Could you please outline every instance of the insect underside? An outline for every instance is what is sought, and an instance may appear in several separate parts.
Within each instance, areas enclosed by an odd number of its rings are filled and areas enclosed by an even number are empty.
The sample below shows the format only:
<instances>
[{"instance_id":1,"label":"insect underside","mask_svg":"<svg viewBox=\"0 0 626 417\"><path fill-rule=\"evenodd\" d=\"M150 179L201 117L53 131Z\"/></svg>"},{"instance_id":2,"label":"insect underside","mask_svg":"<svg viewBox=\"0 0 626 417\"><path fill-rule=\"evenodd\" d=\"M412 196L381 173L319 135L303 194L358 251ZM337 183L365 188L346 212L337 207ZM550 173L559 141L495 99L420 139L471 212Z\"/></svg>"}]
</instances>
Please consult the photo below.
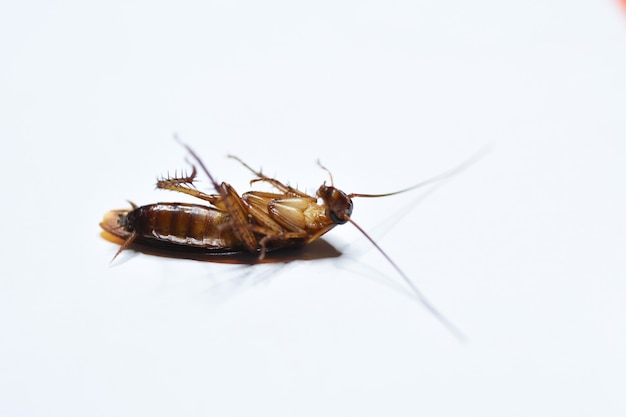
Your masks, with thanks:
<instances>
[{"instance_id":1,"label":"insect underside","mask_svg":"<svg viewBox=\"0 0 626 417\"><path fill-rule=\"evenodd\" d=\"M195 248L218 254L244 252L257 253L262 260L268 250L307 245L319 238L337 225L350 222L371 242L401 276L419 302L423 305L461 341L464 337L426 298L410 279L368 234L350 218L353 208L352 197L384 197L409 191L442 179L460 171L462 167L402 190L383 194L347 194L333 186L331 177L331 185L322 184L314 196L307 194L253 169L238 158L230 155L256 176L250 183L263 182L269 184L276 192L250 191L239 195L232 186L225 182L218 183L195 152L188 145L182 144L209 179L216 193L208 194L198 190L193 183L198 171L194 165L191 175L160 179L156 188L184 193L202 200L209 204L169 203L158 203L141 206L132 205L129 209L112 210L106 213L100 225L105 232L124 241L113 259L135 241L144 243L182 248Z\"/></svg>"},{"instance_id":2,"label":"insect underside","mask_svg":"<svg viewBox=\"0 0 626 417\"><path fill-rule=\"evenodd\" d=\"M318 189L316 197L309 195L252 169L240 160L244 166L253 172L256 177L252 182L266 182L276 189L276 193L252 191L239 195L232 186L224 182L217 184L202 164L218 194L206 194L192 186L196 175L196 168L189 177L161 179L157 183L157 188L180 192L196 197L209 203L208 205L181 203L157 203L129 209L113 210L106 214L101 226L107 232L126 241L117 253L125 249L136 239L201 248L217 253L228 253L246 251L258 254L262 260L267 250L305 245L317 239L335 226L346 222L352 210L352 202L346 194L331 186L323 185Z\"/></svg>"}]
</instances>

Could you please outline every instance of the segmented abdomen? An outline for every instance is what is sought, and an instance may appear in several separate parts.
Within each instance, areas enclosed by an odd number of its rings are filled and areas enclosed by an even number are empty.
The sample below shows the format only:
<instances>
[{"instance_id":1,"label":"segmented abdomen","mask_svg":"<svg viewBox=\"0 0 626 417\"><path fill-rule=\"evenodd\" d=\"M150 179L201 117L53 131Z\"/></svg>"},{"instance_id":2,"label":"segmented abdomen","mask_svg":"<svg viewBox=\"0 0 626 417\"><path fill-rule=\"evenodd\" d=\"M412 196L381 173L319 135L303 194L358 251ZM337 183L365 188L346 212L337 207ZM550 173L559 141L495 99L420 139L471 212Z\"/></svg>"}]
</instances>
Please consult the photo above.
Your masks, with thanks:
<instances>
[{"instance_id":1,"label":"segmented abdomen","mask_svg":"<svg viewBox=\"0 0 626 417\"><path fill-rule=\"evenodd\" d=\"M228 221L228 215L224 212L211 207L199 205L180 203L157 203L136 208L127 214L125 227L128 231L132 231L145 238L155 239L181 245L220 249L241 249L241 244L232 232L232 228L227 226L219 227Z\"/></svg>"}]
</instances>

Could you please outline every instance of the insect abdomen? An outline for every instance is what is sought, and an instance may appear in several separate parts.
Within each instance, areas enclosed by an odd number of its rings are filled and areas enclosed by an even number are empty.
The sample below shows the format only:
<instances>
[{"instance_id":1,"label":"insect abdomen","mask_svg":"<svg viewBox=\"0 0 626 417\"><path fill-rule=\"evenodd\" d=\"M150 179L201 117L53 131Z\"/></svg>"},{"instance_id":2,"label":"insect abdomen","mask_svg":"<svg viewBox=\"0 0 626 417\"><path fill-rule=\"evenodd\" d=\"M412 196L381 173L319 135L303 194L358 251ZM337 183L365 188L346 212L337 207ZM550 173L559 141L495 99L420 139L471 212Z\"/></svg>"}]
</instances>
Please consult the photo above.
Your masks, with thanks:
<instances>
[{"instance_id":1,"label":"insect abdomen","mask_svg":"<svg viewBox=\"0 0 626 417\"><path fill-rule=\"evenodd\" d=\"M158 203L137 208L128 213L125 226L127 230L132 231L145 238L155 239L172 243L190 246L225 249L236 249L240 247L237 240L228 227L218 227L229 219L227 214L214 208L199 205L180 203Z\"/></svg>"}]
</instances>

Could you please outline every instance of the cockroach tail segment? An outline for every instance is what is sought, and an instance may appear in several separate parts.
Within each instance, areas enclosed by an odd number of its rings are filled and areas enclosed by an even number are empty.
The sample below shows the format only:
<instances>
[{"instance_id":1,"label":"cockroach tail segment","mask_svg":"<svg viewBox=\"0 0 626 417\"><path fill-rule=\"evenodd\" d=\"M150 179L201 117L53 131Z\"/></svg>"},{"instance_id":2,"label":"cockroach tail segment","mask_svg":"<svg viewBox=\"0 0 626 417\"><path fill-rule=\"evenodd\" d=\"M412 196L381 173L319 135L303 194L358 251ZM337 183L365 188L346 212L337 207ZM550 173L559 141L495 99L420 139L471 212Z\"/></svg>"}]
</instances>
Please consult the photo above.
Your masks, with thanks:
<instances>
[{"instance_id":1,"label":"cockroach tail segment","mask_svg":"<svg viewBox=\"0 0 626 417\"><path fill-rule=\"evenodd\" d=\"M139 236L130 229L128 221L128 214L138 207L132 202L128 202L132 205L132 209L123 209L111 210L105 214L100 226L105 232L116 238L123 240L122 244L110 262L112 263L119 255L123 251L129 247L134 241Z\"/></svg>"}]
</instances>

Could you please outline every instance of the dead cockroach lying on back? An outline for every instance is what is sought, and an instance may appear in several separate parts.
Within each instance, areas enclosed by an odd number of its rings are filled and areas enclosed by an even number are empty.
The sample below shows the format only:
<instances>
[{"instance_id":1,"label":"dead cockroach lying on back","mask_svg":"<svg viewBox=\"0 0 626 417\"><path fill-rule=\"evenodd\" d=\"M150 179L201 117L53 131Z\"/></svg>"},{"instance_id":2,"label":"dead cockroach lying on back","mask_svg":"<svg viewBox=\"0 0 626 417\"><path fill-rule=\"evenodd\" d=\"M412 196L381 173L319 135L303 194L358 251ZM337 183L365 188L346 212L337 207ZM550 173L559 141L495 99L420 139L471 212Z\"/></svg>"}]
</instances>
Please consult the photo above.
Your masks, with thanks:
<instances>
[{"instance_id":1,"label":"dead cockroach lying on back","mask_svg":"<svg viewBox=\"0 0 626 417\"><path fill-rule=\"evenodd\" d=\"M464 339L461 334L425 297L410 279L368 234L351 219L353 207L352 199L356 197L383 197L403 193L442 179L460 171L464 166L402 190L381 194L346 193L334 187L331 174L331 185L322 184L314 196L307 194L253 169L237 157L231 156L254 174L256 178L250 182L266 182L279 192L274 193L251 191L239 195L227 182L218 183L195 152L188 145L183 144L195 162L208 177L217 194L206 194L192 186L197 172L195 166L190 176L162 179L157 182L157 188L184 193L205 201L207 205L180 203L160 203L138 206L132 203L130 209L113 210L106 213L100 225L106 232L124 241L113 259L137 240L147 244L206 249L207 253L220 254L242 252L257 253L261 261L268 250L307 245L316 240L336 226L349 222L355 226L376 248L400 275L420 302L459 339Z\"/></svg>"}]
</instances>

